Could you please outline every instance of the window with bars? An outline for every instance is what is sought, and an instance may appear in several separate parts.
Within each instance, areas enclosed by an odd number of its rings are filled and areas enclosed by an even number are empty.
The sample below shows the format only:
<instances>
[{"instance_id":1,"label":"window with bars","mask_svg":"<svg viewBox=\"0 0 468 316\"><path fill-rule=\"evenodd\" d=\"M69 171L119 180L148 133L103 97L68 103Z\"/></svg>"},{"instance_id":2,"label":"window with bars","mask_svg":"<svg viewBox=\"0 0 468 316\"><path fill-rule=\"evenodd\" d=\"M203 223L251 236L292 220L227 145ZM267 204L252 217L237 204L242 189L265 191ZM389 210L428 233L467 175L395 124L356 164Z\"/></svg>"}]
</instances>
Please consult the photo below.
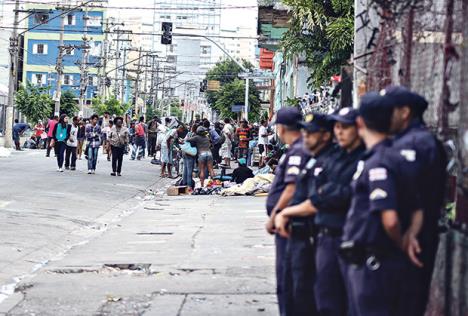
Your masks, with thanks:
<instances>
[{"instance_id":1,"label":"window with bars","mask_svg":"<svg viewBox=\"0 0 468 316\"><path fill-rule=\"evenodd\" d=\"M70 15L67 15L66 21L66 25L73 26L71 25L76 25L76 16L72 14L68 14Z\"/></svg>"},{"instance_id":2,"label":"window with bars","mask_svg":"<svg viewBox=\"0 0 468 316\"><path fill-rule=\"evenodd\" d=\"M48 45L46 44L39 43L37 44L33 44L33 54L41 54L43 55L48 54Z\"/></svg>"},{"instance_id":3,"label":"window with bars","mask_svg":"<svg viewBox=\"0 0 468 316\"><path fill-rule=\"evenodd\" d=\"M63 75L63 84L66 85L73 85L73 76L68 74L64 74L66 75Z\"/></svg>"}]
</instances>

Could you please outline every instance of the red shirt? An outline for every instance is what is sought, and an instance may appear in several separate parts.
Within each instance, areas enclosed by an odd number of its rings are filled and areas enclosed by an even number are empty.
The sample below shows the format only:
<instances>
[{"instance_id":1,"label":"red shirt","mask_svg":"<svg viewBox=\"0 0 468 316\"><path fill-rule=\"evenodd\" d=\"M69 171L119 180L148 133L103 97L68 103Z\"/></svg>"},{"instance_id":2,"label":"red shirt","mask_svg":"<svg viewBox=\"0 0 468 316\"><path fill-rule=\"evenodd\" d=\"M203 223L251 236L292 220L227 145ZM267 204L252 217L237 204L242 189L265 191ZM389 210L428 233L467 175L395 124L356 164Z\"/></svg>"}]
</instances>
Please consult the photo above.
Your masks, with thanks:
<instances>
[{"instance_id":1,"label":"red shirt","mask_svg":"<svg viewBox=\"0 0 468 316\"><path fill-rule=\"evenodd\" d=\"M239 148L248 148L249 142L249 132L250 132L249 128L238 128L236 133L237 133L239 140Z\"/></svg>"},{"instance_id":2,"label":"red shirt","mask_svg":"<svg viewBox=\"0 0 468 316\"><path fill-rule=\"evenodd\" d=\"M49 137L53 137L53 129L54 131L55 126L58 122L59 121L53 120L49 120L48 123L48 131L47 136Z\"/></svg>"}]
</instances>

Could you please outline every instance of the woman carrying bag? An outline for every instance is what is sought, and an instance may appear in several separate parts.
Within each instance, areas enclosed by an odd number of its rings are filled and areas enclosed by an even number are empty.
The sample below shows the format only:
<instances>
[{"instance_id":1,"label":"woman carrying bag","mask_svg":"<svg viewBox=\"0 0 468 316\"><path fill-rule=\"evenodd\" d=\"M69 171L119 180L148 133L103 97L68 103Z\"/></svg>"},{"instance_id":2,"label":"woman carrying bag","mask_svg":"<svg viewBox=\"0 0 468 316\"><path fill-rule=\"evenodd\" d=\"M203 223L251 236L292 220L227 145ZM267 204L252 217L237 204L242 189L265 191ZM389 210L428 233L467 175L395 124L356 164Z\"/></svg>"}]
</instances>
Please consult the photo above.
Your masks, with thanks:
<instances>
[{"instance_id":1,"label":"woman carrying bag","mask_svg":"<svg viewBox=\"0 0 468 316\"><path fill-rule=\"evenodd\" d=\"M66 144L69 138L68 119L67 115L62 114L58 122L54 127L52 135L51 145L49 146L54 147L57 159L58 168L57 171L59 172L63 172L63 168L65 151L67 146Z\"/></svg>"}]
</instances>

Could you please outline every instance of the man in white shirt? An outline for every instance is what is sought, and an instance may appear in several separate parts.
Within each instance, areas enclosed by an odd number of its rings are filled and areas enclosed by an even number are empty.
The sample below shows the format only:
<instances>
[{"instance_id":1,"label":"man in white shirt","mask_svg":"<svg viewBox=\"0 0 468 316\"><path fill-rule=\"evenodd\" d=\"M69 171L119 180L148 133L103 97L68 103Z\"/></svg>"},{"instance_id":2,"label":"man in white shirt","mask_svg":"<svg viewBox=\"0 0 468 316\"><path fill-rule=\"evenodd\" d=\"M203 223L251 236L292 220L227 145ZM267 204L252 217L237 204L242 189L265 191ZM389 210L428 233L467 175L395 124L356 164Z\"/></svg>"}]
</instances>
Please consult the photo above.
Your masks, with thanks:
<instances>
[{"instance_id":1,"label":"man in white shirt","mask_svg":"<svg viewBox=\"0 0 468 316\"><path fill-rule=\"evenodd\" d=\"M76 168L77 152L78 141L77 137L78 131L78 125L79 121L78 117L74 116L72 120L72 124L68 124L68 129L69 137L66 143L65 167L65 169L70 170L75 170Z\"/></svg>"},{"instance_id":2,"label":"man in white shirt","mask_svg":"<svg viewBox=\"0 0 468 316\"><path fill-rule=\"evenodd\" d=\"M260 156L259 166L262 167L264 163L264 159L267 155L268 147L268 137L271 133L268 132L267 125L267 121L262 119L261 124L261 125L259 129L259 136L258 145Z\"/></svg>"},{"instance_id":3,"label":"man in white shirt","mask_svg":"<svg viewBox=\"0 0 468 316\"><path fill-rule=\"evenodd\" d=\"M225 124L222 131L225 137L225 140L221 147L220 152L221 157L225 160L225 165L229 167L230 169L230 161L232 157L232 142L234 135L234 128L230 123L230 119L226 118L224 121Z\"/></svg>"}]
</instances>

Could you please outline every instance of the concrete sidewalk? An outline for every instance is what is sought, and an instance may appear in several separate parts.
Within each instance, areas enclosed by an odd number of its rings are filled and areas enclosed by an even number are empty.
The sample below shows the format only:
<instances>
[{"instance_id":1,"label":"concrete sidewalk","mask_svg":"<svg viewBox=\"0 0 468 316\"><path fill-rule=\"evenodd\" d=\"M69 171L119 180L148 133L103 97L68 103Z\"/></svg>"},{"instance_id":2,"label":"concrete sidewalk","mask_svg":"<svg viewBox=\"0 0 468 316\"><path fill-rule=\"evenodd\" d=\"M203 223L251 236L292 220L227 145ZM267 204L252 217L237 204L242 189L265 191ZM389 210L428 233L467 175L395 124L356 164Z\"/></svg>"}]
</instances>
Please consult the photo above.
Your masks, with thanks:
<instances>
[{"instance_id":1,"label":"concrete sidewalk","mask_svg":"<svg viewBox=\"0 0 468 316\"><path fill-rule=\"evenodd\" d=\"M0 311L12 315L214 315L277 315L274 274L274 254L273 239L264 232L265 213L264 208L264 198L203 196L167 197L149 194L135 199L136 208L132 214L109 226L106 232L84 245L76 247L64 256L51 262L16 287L16 292L0 306Z\"/></svg>"}]
</instances>

